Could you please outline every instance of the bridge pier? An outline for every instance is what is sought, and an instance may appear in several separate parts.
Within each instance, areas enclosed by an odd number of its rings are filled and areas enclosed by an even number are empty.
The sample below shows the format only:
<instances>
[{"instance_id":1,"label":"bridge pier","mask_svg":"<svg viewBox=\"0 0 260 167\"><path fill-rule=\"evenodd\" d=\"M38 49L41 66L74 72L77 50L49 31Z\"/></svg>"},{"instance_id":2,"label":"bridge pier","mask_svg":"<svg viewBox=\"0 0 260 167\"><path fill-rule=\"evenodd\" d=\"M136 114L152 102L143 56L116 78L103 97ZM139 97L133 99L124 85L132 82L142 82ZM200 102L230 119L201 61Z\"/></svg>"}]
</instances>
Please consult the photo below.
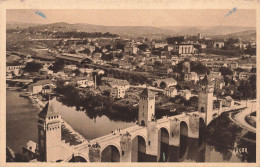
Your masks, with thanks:
<instances>
[{"instance_id":1,"label":"bridge pier","mask_svg":"<svg viewBox=\"0 0 260 167\"><path fill-rule=\"evenodd\" d=\"M101 157L100 146L96 145L91 145L89 148L89 158L90 162L101 162Z\"/></svg>"},{"instance_id":2,"label":"bridge pier","mask_svg":"<svg viewBox=\"0 0 260 167\"><path fill-rule=\"evenodd\" d=\"M148 121L147 124L147 131L148 135L147 133L148 138L146 146L146 154L152 155L157 157L157 162L159 159L159 148L158 133L157 122L155 121Z\"/></svg>"},{"instance_id":3,"label":"bridge pier","mask_svg":"<svg viewBox=\"0 0 260 167\"><path fill-rule=\"evenodd\" d=\"M188 132L188 137L190 138L194 138L198 139L199 137L199 116L195 114L189 116Z\"/></svg>"},{"instance_id":4,"label":"bridge pier","mask_svg":"<svg viewBox=\"0 0 260 167\"><path fill-rule=\"evenodd\" d=\"M131 147L132 149L131 135L128 133L126 133L122 135L121 138L120 143L121 151L120 156L121 154L120 161L121 162L131 162Z\"/></svg>"},{"instance_id":5,"label":"bridge pier","mask_svg":"<svg viewBox=\"0 0 260 167\"><path fill-rule=\"evenodd\" d=\"M170 132L169 137L169 145L175 146L179 146L180 144L180 120L176 118L171 120L170 121L170 130L169 134Z\"/></svg>"}]
</instances>

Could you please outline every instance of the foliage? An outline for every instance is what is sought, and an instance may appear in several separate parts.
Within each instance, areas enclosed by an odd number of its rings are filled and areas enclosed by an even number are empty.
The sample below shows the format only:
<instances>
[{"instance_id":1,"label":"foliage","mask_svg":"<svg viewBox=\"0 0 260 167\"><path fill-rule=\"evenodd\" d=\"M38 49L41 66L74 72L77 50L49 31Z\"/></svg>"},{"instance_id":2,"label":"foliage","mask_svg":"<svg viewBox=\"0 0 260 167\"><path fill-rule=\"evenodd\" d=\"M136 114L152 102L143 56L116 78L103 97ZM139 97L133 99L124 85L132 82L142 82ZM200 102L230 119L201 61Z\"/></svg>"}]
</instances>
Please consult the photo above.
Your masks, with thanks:
<instances>
[{"instance_id":1,"label":"foliage","mask_svg":"<svg viewBox=\"0 0 260 167\"><path fill-rule=\"evenodd\" d=\"M252 48L251 44L249 44L247 48L244 52L246 53L244 54L255 55L256 55L256 48Z\"/></svg>"},{"instance_id":2,"label":"foliage","mask_svg":"<svg viewBox=\"0 0 260 167\"><path fill-rule=\"evenodd\" d=\"M24 71L29 72L40 72L38 71L42 68L42 64L34 62L28 62L25 67L24 70Z\"/></svg>"},{"instance_id":3,"label":"foliage","mask_svg":"<svg viewBox=\"0 0 260 167\"><path fill-rule=\"evenodd\" d=\"M89 48L85 48L84 50L78 52L86 54L90 54L91 52Z\"/></svg>"},{"instance_id":4,"label":"foliage","mask_svg":"<svg viewBox=\"0 0 260 167\"><path fill-rule=\"evenodd\" d=\"M181 37L170 37L166 39L168 44L172 44L184 42L184 36L179 36Z\"/></svg>"},{"instance_id":5,"label":"foliage","mask_svg":"<svg viewBox=\"0 0 260 167\"><path fill-rule=\"evenodd\" d=\"M140 44L142 45L138 45L139 50L143 51L147 51L145 50L149 48L150 47L146 44Z\"/></svg>"},{"instance_id":6,"label":"foliage","mask_svg":"<svg viewBox=\"0 0 260 167\"><path fill-rule=\"evenodd\" d=\"M58 31L60 32L56 32L54 35L55 38L72 38L70 37L77 38L92 38L107 37L118 37L118 35L116 34L110 34L109 32L105 33L97 32L78 32L74 31L66 32Z\"/></svg>"},{"instance_id":7,"label":"foliage","mask_svg":"<svg viewBox=\"0 0 260 167\"><path fill-rule=\"evenodd\" d=\"M161 68L162 67L162 63L159 61L155 61L154 64L154 68Z\"/></svg>"},{"instance_id":8,"label":"foliage","mask_svg":"<svg viewBox=\"0 0 260 167\"><path fill-rule=\"evenodd\" d=\"M105 61L110 61L114 58L113 54L109 53L111 54L102 54L102 55L101 59Z\"/></svg>"},{"instance_id":9,"label":"foliage","mask_svg":"<svg viewBox=\"0 0 260 167\"><path fill-rule=\"evenodd\" d=\"M23 155L19 153L15 153L15 157L14 161L17 162L29 162L28 158Z\"/></svg>"},{"instance_id":10,"label":"foliage","mask_svg":"<svg viewBox=\"0 0 260 167\"><path fill-rule=\"evenodd\" d=\"M161 82L160 85L161 88L163 89L167 87L166 83L165 82Z\"/></svg>"},{"instance_id":11,"label":"foliage","mask_svg":"<svg viewBox=\"0 0 260 167\"><path fill-rule=\"evenodd\" d=\"M225 76L228 75L232 75L233 73L231 69L226 67L220 67L219 70L221 73L221 75Z\"/></svg>"},{"instance_id":12,"label":"foliage","mask_svg":"<svg viewBox=\"0 0 260 167\"><path fill-rule=\"evenodd\" d=\"M61 61L57 62L56 62L52 64L53 65L49 67L49 70L51 70L56 73L57 72L62 71L60 70L64 69L64 63Z\"/></svg>"}]
</instances>

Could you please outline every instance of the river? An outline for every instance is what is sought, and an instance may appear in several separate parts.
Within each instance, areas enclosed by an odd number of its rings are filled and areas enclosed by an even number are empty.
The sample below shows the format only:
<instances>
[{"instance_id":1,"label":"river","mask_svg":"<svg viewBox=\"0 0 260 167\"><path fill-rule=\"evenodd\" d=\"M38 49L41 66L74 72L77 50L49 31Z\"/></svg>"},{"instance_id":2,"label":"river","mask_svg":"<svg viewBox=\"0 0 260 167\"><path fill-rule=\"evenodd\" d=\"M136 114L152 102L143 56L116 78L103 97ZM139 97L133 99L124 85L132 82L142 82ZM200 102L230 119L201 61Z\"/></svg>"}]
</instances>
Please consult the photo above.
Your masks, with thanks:
<instances>
[{"instance_id":1,"label":"river","mask_svg":"<svg viewBox=\"0 0 260 167\"><path fill-rule=\"evenodd\" d=\"M255 144L239 140L234 141L235 145L241 148L247 148L247 153L235 153L232 148L224 148L208 143L204 140L190 139L182 139L184 146L180 148L178 147L173 147L166 144L161 144L161 150L167 150L166 158L164 157L162 161L175 162L249 162L255 162L256 158L255 148ZM21 152L24 145L30 140L37 142L37 115L39 111L32 105L28 99L19 96L19 92L7 90L7 101L6 118L7 126L6 124L7 132L6 137L8 146L16 152ZM92 119L83 111L76 111L76 107L68 107L55 100L53 103L55 109L59 110L63 119L68 123L83 136L88 139L92 139L111 133L111 131L119 128L122 129L135 125L135 122L114 121L109 119L107 116L103 115ZM179 156L174 158L170 155L176 155L178 152Z\"/></svg>"}]
</instances>

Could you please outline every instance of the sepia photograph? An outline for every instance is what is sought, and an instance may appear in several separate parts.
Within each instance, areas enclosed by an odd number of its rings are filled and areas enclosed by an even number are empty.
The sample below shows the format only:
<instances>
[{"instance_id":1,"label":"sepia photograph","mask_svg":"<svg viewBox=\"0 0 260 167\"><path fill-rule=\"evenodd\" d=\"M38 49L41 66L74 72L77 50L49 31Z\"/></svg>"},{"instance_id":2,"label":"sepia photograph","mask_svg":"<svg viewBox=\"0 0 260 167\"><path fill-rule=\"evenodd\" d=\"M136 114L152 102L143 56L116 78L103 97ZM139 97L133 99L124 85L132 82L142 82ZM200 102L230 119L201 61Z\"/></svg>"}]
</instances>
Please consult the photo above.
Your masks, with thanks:
<instances>
[{"instance_id":1,"label":"sepia photograph","mask_svg":"<svg viewBox=\"0 0 260 167\"><path fill-rule=\"evenodd\" d=\"M32 163L48 162L53 163L73 163L112 162L129 163L133 162L200 163L256 163L256 112L257 106L256 71L257 9L241 9L235 6L227 9L6 9L6 68L5 72L6 96L6 165L17 162Z\"/></svg>"}]
</instances>

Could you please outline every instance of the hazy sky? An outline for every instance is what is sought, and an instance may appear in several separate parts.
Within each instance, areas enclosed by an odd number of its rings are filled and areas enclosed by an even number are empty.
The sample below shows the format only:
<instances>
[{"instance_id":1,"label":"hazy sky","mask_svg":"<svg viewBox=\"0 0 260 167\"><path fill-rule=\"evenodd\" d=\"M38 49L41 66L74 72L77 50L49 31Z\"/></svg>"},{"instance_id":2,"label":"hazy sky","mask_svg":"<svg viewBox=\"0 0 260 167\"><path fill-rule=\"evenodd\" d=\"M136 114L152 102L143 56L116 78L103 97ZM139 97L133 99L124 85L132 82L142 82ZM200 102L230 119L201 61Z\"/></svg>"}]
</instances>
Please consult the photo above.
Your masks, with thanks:
<instances>
[{"instance_id":1,"label":"hazy sky","mask_svg":"<svg viewBox=\"0 0 260 167\"><path fill-rule=\"evenodd\" d=\"M46 19L35 13L37 10L23 9L8 9L7 12L7 22L15 22L38 23L53 23L57 22L78 23L83 23L99 25L114 26L152 26L156 27L167 26L245 26L247 27L256 26L256 10L246 9L238 9L234 12L228 16L224 16L229 13L233 9L210 9L212 10L204 9L179 9L161 10L153 9L139 10L109 9L102 9L98 10L94 9L68 10L58 9L56 10L52 9L38 10L40 12L46 16Z\"/></svg>"}]
</instances>

